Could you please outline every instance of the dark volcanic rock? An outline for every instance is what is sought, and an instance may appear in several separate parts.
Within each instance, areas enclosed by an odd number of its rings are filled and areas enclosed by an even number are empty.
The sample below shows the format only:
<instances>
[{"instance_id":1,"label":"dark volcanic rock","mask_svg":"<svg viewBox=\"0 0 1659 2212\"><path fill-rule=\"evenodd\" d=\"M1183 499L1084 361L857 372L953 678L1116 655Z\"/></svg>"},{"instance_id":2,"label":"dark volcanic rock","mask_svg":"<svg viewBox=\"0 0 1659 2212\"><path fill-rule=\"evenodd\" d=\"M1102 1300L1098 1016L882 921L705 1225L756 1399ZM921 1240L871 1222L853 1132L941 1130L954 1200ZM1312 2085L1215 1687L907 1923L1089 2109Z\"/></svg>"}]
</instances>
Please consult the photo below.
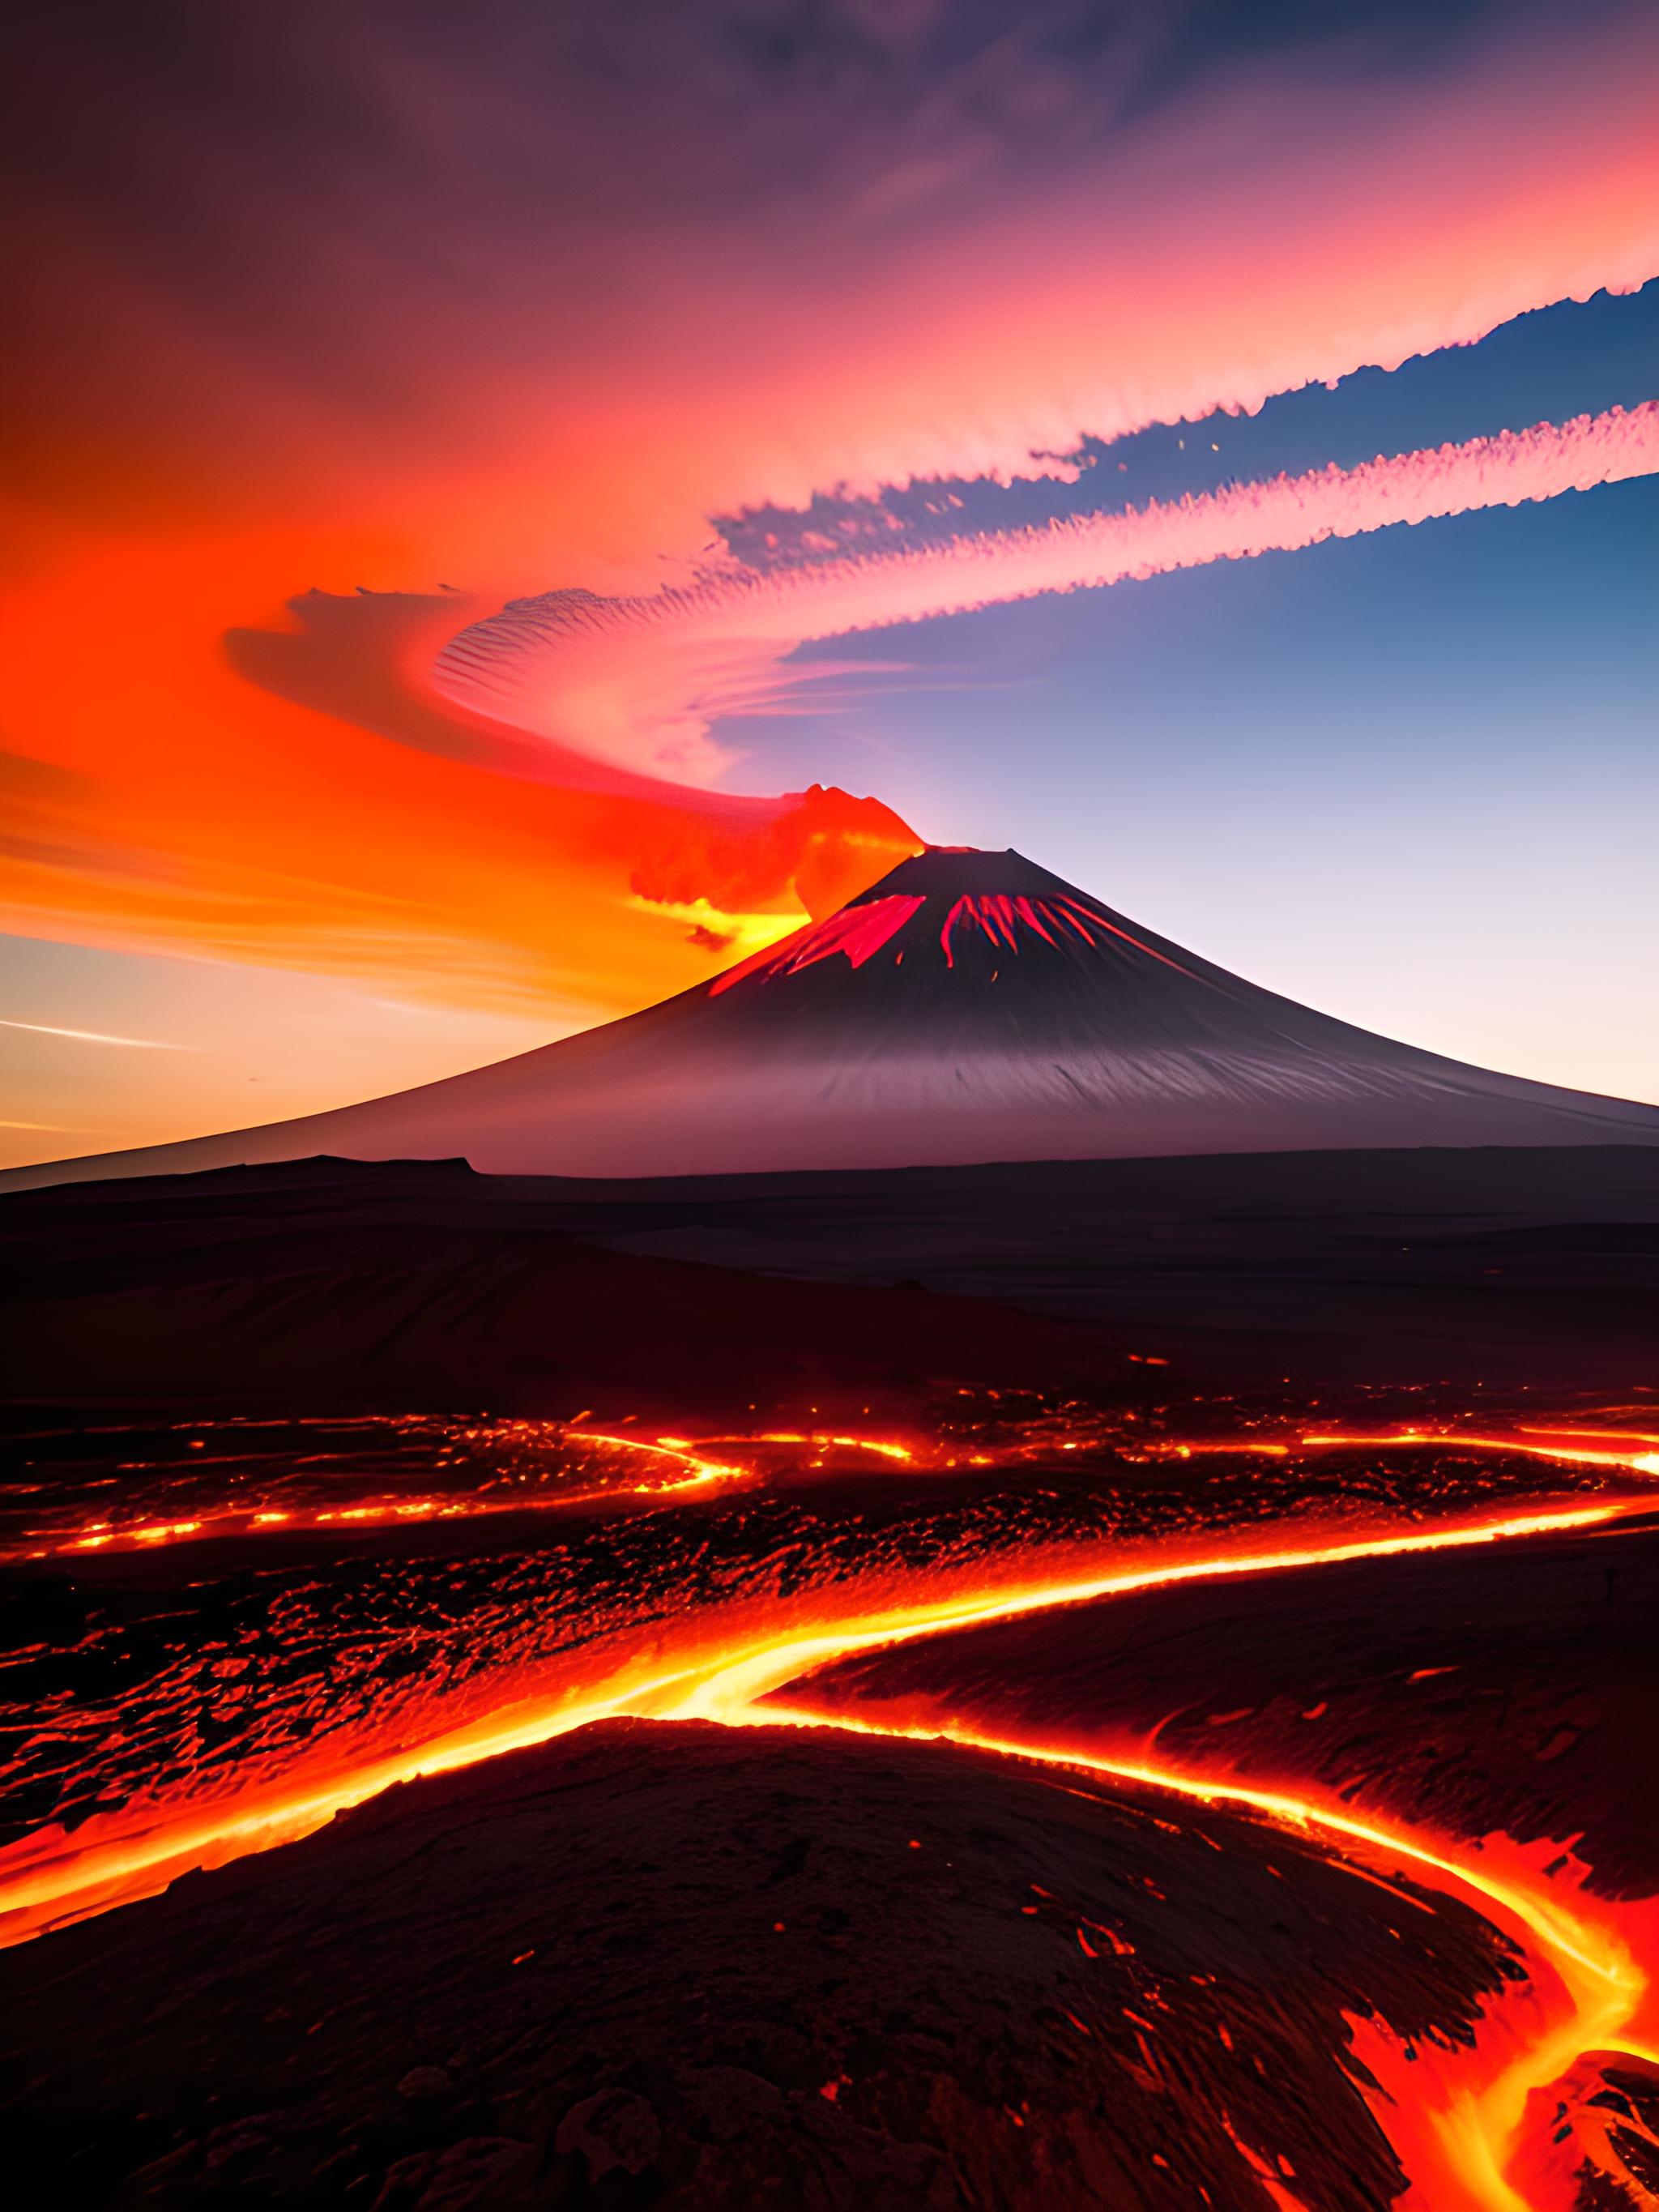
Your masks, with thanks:
<instances>
[{"instance_id":1,"label":"dark volcanic rock","mask_svg":"<svg viewBox=\"0 0 1659 2212\"><path fill-rule=\"evenodd\" d=\"M450 2093L453 2085L450 2075L442 2068L432 2066L418 2066L412 2069L400 2079L397 2085L398 2094L410 2101L446 2097Z\"/></svg>"},{"instance_id":2,"label":"dark volcanic rock","mask_svg":"<svg viewBox=\"0 0 1659 2212\"><path fill-rule=\"evenodd\" d=\"M376 2205L384 2212L574 2205L924 2212L995 2207L1066 2212L1079 2204L1267 2212L1257 2159L1324 2212L1378 2212L1404 2185L1359 2087L1343 2015L1377 2015L1405 2039L1464 2039L1483 1999L1519 1971L1495 1930L1457 1904L1358 1877L1308 1840L1145 1791L1112 1791L985 1754L823 1734L615 1723L474 1770L393 1791L300 1844L179 1883L167 1895L44 1939L0 1959L6 2134L22 2201L82 2205ZM445 2092L398 2094L437 2054Z\"/></svg>"},{"instance_id":3,"label":"dark volcanic rock","mask_svg":"<svg viewBox=\"0 0 1659 2212\"><path fill-rule=\"evenodd\" d=\"M1299 1387L1395 1383L1514 1390L1659 1391L1659 1147L1578 1146L1328 1152L605 1182L473 1176L462 1162L363 1164L327 1159L20 1193L0 1200L0 1257L15 1289L0 1316L1 1396L72 1406L173 1406L191 1419L217 1411L458 1410L567 1414L587 1406L686 1413L787 1401L907 1407L935 1383L965 1381L1093 1395L1136 1376L1124 1351L1176 1355L1183 1376L1254 1389L1287 1376Z\"/></svg>"},{"instance_id":4,"label":"dark volcanic rock","mask_svg":"<svg viewBox=\"0 0 1659 2212\"><path fill-rule=\"evenodd\" d=\"M541 2185L541 2160L533 2147L511 2138L465 2138L439 2151L416 2154L393 2164L374 2203L374 2212L530 2212L545 2199Z\"/></svg>"},{"instance_id":5,"label":"dark volcanic rock","mask_svg":"<svg viewBox=\"0 0 1659 2212\"><path fill-rule=\"evenodd\" d=\"M567 1417L585 1407L732 1416L754 1402L914 1410L937 1392L969 1381L1073 1390L1101 1383L1132 1392L1135 1375L1105 1331L905 1288L775 1282L715 1266L621 1254L576 1241L455 1163L374 1166L319 1159L273 1169L46 1192L0 1201L0 1244L15 1296L0 1309L0 1401L176 1407L189 1413L474 1408Z\"/></svg>"},{"instance_id":6,"label":"dark volcanic rock","mask_svg":"<svg viewBox=\"0 0 1659 2212\"><path fill-rule=\"evenodd\" d=\"M598 2181L614 2170L638 2175L656 2164L662 2143L661 2130L654 2109L641 2097L622 2088L610 2087L573 2106L558 2124L554 2149L560 2154L576 2153L584 2160L590 2179Z\"/></svg>"},{"instance_id":7,"label":"dark volcanic rock","mask_svg":"<svg viewBox=\"0 0 1659 2212\"><path fill-rule=\"evenodd\" d=\"M850 1659L778 1694L782 1703L830 1713L896 1707L915 1719L954 1717L1006 1739L1107 1749L1156 1738L1158 1755L1175 1768L1316 1781L1365 1808L1472 1838L1500 1830L1522 1841L1574 1839L1595 1887L1612 1896L1646 1896L1659 1887L1659 1775L1651 1721L1659 1696L1659 1526L1645 1519L1565 1534L1155 1589L930 1638Z\"/></svg>"}]
</instances>

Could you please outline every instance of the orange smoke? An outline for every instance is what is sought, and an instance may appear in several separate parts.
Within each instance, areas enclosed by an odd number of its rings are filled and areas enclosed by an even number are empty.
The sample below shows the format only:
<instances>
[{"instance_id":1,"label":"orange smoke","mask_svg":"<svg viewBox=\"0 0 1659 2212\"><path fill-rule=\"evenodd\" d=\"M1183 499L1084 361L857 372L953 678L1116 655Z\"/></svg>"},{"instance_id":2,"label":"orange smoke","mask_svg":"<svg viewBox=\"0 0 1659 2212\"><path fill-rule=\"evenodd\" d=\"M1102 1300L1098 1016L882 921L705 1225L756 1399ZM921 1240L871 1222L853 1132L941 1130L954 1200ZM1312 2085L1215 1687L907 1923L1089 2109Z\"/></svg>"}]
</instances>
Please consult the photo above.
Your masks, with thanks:
<instances>
[{"instance_id":1,"label":"orange smoke","mask_svg":"<svg viewBox=\"0 0 1659 2212\"><path fill-rule=\"evenodd\" d=\"M423 704L398 672L401 647L431 620L422 602L342 601L344 611L393 609L367 641L355 632L248 681L221 642L253 617L272 626L252 633L268 647L314 643L281 602L307 551L284 538L260 536L212 543L107 546L13 602L9 678L16 725L56 740L15 765L2 914L7 927L101 944L175 947L338 975L388 978L436 998L519 1009L548 1004L599 1018L706 976L732 942L742 951L838 904L921 844L885 806L817 789L785 799L732 801L641 777L593 786L545 761L534 781L483 764L490 750L460 717ZM290 673L286 698L266 687Z\"/></svg>"}]
</instances>

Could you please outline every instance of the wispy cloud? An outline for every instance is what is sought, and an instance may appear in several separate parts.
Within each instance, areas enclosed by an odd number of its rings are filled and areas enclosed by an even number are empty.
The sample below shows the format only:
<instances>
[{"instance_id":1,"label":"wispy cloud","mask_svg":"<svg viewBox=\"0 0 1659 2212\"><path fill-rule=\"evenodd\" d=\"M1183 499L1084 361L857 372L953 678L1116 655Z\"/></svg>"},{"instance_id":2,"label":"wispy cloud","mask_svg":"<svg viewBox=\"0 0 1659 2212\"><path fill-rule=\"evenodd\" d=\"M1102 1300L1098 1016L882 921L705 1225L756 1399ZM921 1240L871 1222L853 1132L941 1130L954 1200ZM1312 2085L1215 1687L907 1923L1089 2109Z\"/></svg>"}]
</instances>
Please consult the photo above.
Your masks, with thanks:
<instances>
[{"instance_id":1,"label":"wispy cloud","mask_svg":"<svg viewBox=\"0 0 1659 2212\"><path fill-rule=\"evenodd\" d=\"M69 10L28 10L21 56L33 91L0 155L15 178L18 393L6 415L19 501L7 723L45 770L0 860L0 908L27 930L359 975L458 1003L533 978L552 1001L610 1013L696 981L709 948L667 910L817 911L884 870L907 833L829 794L746 805L708 726L720 715L825 703L783 659L789 640L836 630L834 609L710 603L571 623L521 704L531 730L478 730L403 682L415 653L361 585L427 593L452 579L490 605L560 581L636 594L695 576L718 518L942 478L1050 481L1086 435L1105 441L1478 339L1528 308L1638 286L1659 268L1650 97L1659 19L1637 4L1302 11L1305 24L1137 0L1099 10L1097 39L1073 6L800 7L779 38L748 0L573 12L522 0L477 10L291 0L281 9L193 8L178 40L87 40ZM303 639L226 659L225 635L270 626L307 583L377 636L373 665L345 639ZM1001 590L1013 556L913 580L923 607ZM836 568L854 628L900 607L902 575ZM813 730L799 724L778 752L807 781ZM618 764L705 789L624 789Z\"/></svg>"},{"instance_id":2,"label":"wispy cloud","mask_svg":"<svg viewBox=\"0 0 1659 2212\"><path fill-rule=\"evenodd\" d=\"M135 1048L171 1051L195 1051L200 1048L161 1040L138 1038L8 1019L0 1019L0 1027L82 1042ZM23 1127L49 1126L21 1123L5 1126Z\"/></svg>"},{"instance_id":3,"label":"wispy cloud","mask_svg":"<svg viewBox=\"0 0 1659 2212\"><path fill-rule=\"evenodd\" d=\"M815 677L815 666L785 658L806 641L954 614L1049 592L1077 591L1499 507L1514 507L1659 471L1659 402L1379 459L1355 468L1319 470L1011 532L981 533L889 553L864 554L763 575L743 571L699 587L617 601L563 592L520 603L464 633L437 656L435 684L452 702L605 759L714 777L729 763L707 732L714 716L775 709L781 691Z\"/></svg>"}]
</instances>

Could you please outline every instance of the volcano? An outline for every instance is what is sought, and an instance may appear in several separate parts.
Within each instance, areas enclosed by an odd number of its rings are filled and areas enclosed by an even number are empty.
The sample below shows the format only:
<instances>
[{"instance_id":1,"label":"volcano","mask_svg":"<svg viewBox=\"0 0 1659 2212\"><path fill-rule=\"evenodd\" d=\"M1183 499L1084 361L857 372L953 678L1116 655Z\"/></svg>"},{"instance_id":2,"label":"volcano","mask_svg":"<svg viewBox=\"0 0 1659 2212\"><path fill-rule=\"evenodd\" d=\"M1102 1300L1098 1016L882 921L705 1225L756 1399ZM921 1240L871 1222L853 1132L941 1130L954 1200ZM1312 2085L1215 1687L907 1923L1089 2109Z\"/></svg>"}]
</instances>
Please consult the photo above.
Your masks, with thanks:
<instances>
[{"instance_id":1,"label":"volcano","mask_svg":"<svg viewBox=\"0 0 1659 2212\"><path fill-rule=\"evenodd\" d=\"M1571 1091L1464 1065L1362 1030L1253 985L1144 928L1013 851L933 848L908 860L826 919L663 1004L508 1060L376 1101L246 1131L21 1170L3 1180L11 1187L270 1162L323 1153L366 1160L464 1156L483 1173L616 1177L1363 1148L1659 1143L1659 1108Z\"/></svg>"}]
</instances>

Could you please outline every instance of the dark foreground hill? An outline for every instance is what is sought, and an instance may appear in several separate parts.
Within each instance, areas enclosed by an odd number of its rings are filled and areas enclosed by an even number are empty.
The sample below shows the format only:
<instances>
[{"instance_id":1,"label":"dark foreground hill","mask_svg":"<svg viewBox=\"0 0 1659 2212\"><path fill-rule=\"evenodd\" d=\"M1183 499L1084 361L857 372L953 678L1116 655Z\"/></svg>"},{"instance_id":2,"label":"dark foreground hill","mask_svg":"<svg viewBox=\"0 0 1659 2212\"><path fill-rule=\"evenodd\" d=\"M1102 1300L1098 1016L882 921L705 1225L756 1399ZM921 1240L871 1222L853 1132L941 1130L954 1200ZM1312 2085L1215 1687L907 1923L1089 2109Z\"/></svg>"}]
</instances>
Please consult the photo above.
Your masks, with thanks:
<instances>
[{"instance_id":1,"label":"dark foreground hill","mask_svg":"<svg viewBox=\"0 0 1659 2212\"><path fill-rule=\"evenodd\" d=\"M990 1382L1073 1393L1127 1371L1103 1331L922 1290L770 1281L717 1265L617 1253L580 1240L463 1164L312 1163L53 1191L0 1200L0 1242L12 1295L0 1308L0 1396L13 1402L177 1408L191 1418L253 1409L305 1413L467 1408L568 1419L579 1411L729 1418L751 1405L803 1410L820 1401L885 1413L909 1413L951 1388Z\"/></svg>"},{"instance_id":2,"label":"dark foreground hill","mask_svg":"<svg viewBox=\"0 0 1659 2212\"><path fill-rule=\"evenodd\" d=\"M966 2212L969 2207L1268 2208L1255 2175L1286 2172L1328 2212L1384 2212L1405 2179L1355 2078L1346 2018L1372 2014L1403 2039L1459 2037L1519 1968L1496 1931L1454 1899L1350 1872L1316 1843L1130 1788L1059 1788L1044 1771L960 1750L781 1732L619 1723L391 1793L288 1849L179 1883L170 1894L0 1957L0 2101L25 2202L88 2205L379 2207L379 2212L535 2212L538 2207L716 2212Z\"/></svg>"},{"instance_id":3,"label":"dark foreground hill","mask_svg":"<svg viewBox=\"0 0 1659 2212\"><path fill-rule=\"evenodd\" d=\"M12 1295L0 1318L11 1400L181 1406L191 1415L256 1406L309 1413L466 1407L563 1417L580 1408L726 1412L755 1400L908 1407L931 1390L968 1382L1115 1397L1146 1354L1175 1361L1181 1386L1423 1386L1640 1394L1659 1389L1659 1150L1588 1148L1289 1155L596 1183L476 1176L461 1163L367 1164L325 1160L46 1190L0 1200L0 1244Z\"/></svg>"}]
</instances>

